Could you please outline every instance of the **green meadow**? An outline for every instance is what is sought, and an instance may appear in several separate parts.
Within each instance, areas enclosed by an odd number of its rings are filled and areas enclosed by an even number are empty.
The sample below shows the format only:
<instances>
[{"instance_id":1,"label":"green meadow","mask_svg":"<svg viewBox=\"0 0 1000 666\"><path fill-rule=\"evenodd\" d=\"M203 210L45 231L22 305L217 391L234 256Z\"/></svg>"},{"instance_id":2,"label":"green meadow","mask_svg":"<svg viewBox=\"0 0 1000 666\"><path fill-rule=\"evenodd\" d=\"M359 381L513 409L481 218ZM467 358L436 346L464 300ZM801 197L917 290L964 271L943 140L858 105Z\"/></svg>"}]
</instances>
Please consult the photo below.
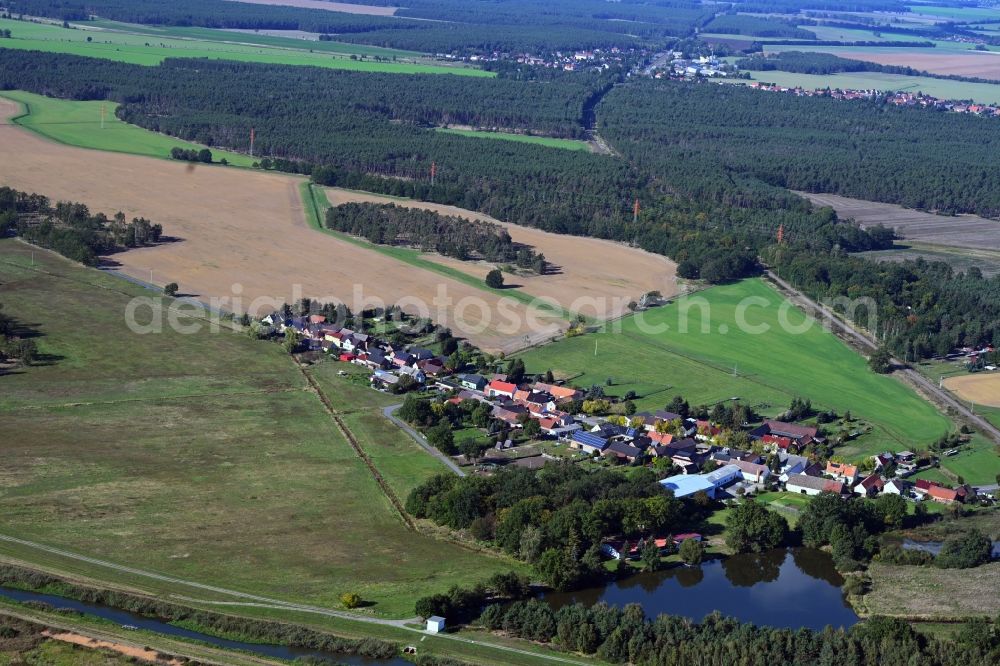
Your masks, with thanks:
<instances>
[{"instance_id":1,"label":"green meadow","mask_svg":"<svg viewBox=\"0 0 1000 666\"><path fill-rule=\"evenodd\" d=\"M230 30L198 27L152 26L119 22L101 19L76 24L78 27L143 35L213 42L225 42L256 45L339 54L401 59L419 59L427 55L417 52L345 42L310 40L253 31Z\"/></svg>"},{"instance_id":2,"label":"green meadow","mask_svg":"<svg viewBox=\"0 0 1000 666\"><path fill-rule=\"evenodd\" d=\"M472 130L448 128L435 128L439 132L470 137L519 142L564 149L589 152L590 148L587 142L579 140L557 138L480 130Z\"/></svg>"},{"instance_id":3,"label":"green meadow","mask_svg":"<svg viewBox=\"0 0 1000 666\"><path fill-rule=\"evenodd\" d=\"M5 312L37 332L40 363L0 376L0 516L0 532L145 570L265 596L338 608L338 595L352 590L372 604L366 612L389 617L412 617L415 598L458 584L466 586L513 565L506 560L478 554L407 528L291 358L277 344L250 340L243 332L180 331L166 325L160 333L137 334L127 327L124 314L131 298L146 297L153 306L176 309L177 303L107 274L79 266L15 240L0 240L0 299ZM399 495L442 468L378 415L379 397L331 372L340 364L313 368L318 383ZM0 555L25 556L24 548L0 541ZM201 321L193 314L176 313L179 324L189 327ZM105 570L109 582L126 582L127 574ZM147 323L152 311L144 305L138 318Z\"/></svg>"},{"instance_id":4,"label":"green meadow","mask_svg":"<svg viewBox=\"0 0 1000 666\"><path fill-rule=\"evenodd\" d=\"M909 8L912 13L959 22L971 22L983 20L1000 19L1000 8L994 7L965 7L922 5L914 5Z\"/></svg>"},{"instance_id":5,"label":"green meadow","mask_svg":"<svg viewBox=\"0 0 1000 666\"><path fill-rule=\"evenodd\" d=\"M14 119L15 123L56 142L84 148L149 156L169 159L170 150L175 147L198 150L205 146L177 139L123 122L115 116L116 103L96 101L76 101L52 98L21 91L1 91L0 96L20 103L24 113ZM224 158L232 165L250 167L253 161L249 156L212 148L213 159L217 161ZM104 122L102 127L102 106L104 110Z\"/></svg>"},{"instance_id":6,"label":"green meadow","mask_svg":"<svg viewBox=\"0 0 1000 666\"><path fill-rule=\"evenodd\" d=\"M632 390L639 396L636 403L639 410L661 408L678 394L693 404L711 404L737 399L772 417L784 411L794 397L809 398L815 408L851 412L852 416L872 425L872 432L862 435L842 454L859 458L884 449L904 450L923 447L953 427L947 419L896 378L872 374L863 358L795 307L789 306L775 290L761 280L746 280L739 283L715 287L664 306L624 318L616 332L612 323L606 331L570 338L522 354L529 373L550 370L577 386L603 385L608 394L620 396ZM742 330L739 317L755 329ZM767 333L752 333L760 327L767 327ZM781 320L788 322L789 331L782 327ZM790 332L800 326L804 332Z\"/></svg>"},{"instance_id":7,"label":"green meadow","mask_svg":"<svg viewBox=\"0 0 1000 666\"><path fill-rule=\"evenodd\" d=\"M66 28L53 24L0 19L0 28L12 30L12 39L3 41L2 47L61 53L105 59L154 67L167 58L202 58L287 65L303 65L360 71L408 74L423 73L490 77L496 74L475 68L429 64L422 62L395 62L389 54L384 60L363 59L359 56L373 57L365 53L345 53L312 46L313 42L289 40L298 44L264 44L260 35L246 35L224 31L196 32L197 37L162 36L103 29Z\"/></svg>"}]
</instances>

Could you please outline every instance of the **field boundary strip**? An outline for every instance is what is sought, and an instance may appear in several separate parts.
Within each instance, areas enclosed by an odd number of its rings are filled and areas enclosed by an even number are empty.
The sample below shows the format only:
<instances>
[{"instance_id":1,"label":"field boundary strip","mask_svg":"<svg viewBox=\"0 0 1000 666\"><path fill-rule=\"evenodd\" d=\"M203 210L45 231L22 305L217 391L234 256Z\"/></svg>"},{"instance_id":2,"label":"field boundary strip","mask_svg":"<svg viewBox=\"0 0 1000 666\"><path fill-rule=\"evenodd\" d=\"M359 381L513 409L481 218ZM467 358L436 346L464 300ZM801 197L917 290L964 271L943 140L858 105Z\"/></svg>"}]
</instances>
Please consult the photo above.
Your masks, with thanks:
<instances>
[{"instance_id":1,"label":"field boundary strip","mask_svg":"<svg viewBox=\"0 0 1000 666\"><path fill-rule=\"evenodd\" d=\"M298 368L321 403L324 409L336 425L354 451L371 473L374 479L406 527L411 530L416 531L415 525L399 499L386 481L333 406L322 389L309 372L296 362Z\"/></svg>"}]
</instances>

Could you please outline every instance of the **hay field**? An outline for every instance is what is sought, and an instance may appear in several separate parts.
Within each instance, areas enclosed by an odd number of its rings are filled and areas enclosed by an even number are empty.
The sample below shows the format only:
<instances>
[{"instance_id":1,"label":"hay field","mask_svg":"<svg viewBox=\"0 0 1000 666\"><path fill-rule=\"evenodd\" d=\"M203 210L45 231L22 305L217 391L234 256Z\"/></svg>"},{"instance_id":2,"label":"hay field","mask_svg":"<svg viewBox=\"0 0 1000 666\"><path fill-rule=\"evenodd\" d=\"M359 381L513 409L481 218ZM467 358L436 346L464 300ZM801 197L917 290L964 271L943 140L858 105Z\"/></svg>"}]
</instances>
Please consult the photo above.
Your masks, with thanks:
<instances>
[{"instance_id":1,"label":"hay field","mask_svg":"<svg viewBox=\"0 0 1000 666\"><path fill-rule=\"evenodd\" d=\"M855 49L837 53L842 57L887 65L908 66L919 70L942 75L955 75L1000 80L1000 53L969 50L958 53L915 53L908 49L895 50L891 49L865 50ZM936 51L936 49L925 49L925 51Z\"/></svg>"},{"instance_id":2,"label":"hay field","mask_svg":"<svg viewBox=\"0 0 1000 666\"><path fill-rule=\"evenodd\" d=\"M328 199L333 206L350 202L387 203L436 211L443 214L493 222L504 226L515 242L529 245L542 252L554 268L554 273L543 275L507 276L507 283L518 285L518 290L535 297L555 299L564 309L600 319L618 316L626 311L628 302L651 290L659 290L665 298L678 294L675 264L667 258L611 241L550 233L528 227L502 222L483 214L452 206L383 196L336 188L324 188ZM493 265L485 262L469 262L436 255L425 255L432 261L483 280Z\"/></svg>"},{"instance_id":3,"label":"hay field","mask_svg":"<svg viewBox=\"0 0 1000 666\"><path fill-rule=\"evenodd\" d=\"M532 331L525 304L401 262L310 229L305 222L298 190L301 179L279 174L191 165L130 155L91 151L49 142L10 124L0 126L0 143L5 153L19 158L0 160L0 182L20 190L43 193L54 199L83 201L96 210L145 217L162 224L166 234L180 240L115 256L124 274L159 285L177 281L182 292L204 299L234 297L234 286L238 284L243 308L249 308L252 299L266 298L255 310L266 311L277 303L303 296L344 300L356 311L366 298L377 298L390 305L406 297L418 299L431 307L430 316L488 350L502 350ZM550 313L535 312L541 330L551 337L561 328ZM0 101L0 118L8 118L19 111L13 102ZM441 288L452 302L435 303ZM458 308L462 300L477 306ZM502 316L508 311L517 321Z\"/></svg>"},{"instance_id":4,"label":"hay field","mask_svg":"<svg viewBox=\"0 0 1000 666\"><path fill-rule=\"evenodd\" d=\"M232 0L248 4L269 5L326 10L336 12L380 16L393 16L398 8L395 7L373 6L358 4L334 2L328 2L324 0Z\"/></svg>"},{"instance_id":5,"label":"hay field","mask_svg":"<svg viewBox=\"0 0 1000 666\"><path fill-rule=\"evenodd\" d=\"M973 402L977 404L1000 408L1000 372L989 373L981 372L947 378L943 381L947 388L965 401Z\"/></svg>"},{"instance_id":6,"label":"hay field","mask_svg":"<svg viewBox=\"0 0 1000 666\"><path fill-rule=\"evenodd\" d=\"M839 73L825 74L807 74L778 71L755 71L751 73L752 80L790 87L799 86L808 89L838 88L843 89L873 89L915 93L920 91L942 99L970 99L976 102L986 104L1000 104L1000 86L992 83L976 83L923 76L909 76L876 72ZM727 79L722 82L732 85L746 84L746 80L734 79Z\"/></svg>"},{"instance_id":7,"label":"hay field","mask_svg":"<svg viewBox=\"0 0 1000 666\"><path fill-rule=\"evenodd\" d=\"M830 194L818 194L803 192L795 192L811 200L815 205L832 207L842 219L853 218L864 226L873 226L879 224L894 228L904 239L942 246L1000 250L1000 221L969 215L945 216L909 209L893 204L868 201Z\"/></svg>"}]
</instances>

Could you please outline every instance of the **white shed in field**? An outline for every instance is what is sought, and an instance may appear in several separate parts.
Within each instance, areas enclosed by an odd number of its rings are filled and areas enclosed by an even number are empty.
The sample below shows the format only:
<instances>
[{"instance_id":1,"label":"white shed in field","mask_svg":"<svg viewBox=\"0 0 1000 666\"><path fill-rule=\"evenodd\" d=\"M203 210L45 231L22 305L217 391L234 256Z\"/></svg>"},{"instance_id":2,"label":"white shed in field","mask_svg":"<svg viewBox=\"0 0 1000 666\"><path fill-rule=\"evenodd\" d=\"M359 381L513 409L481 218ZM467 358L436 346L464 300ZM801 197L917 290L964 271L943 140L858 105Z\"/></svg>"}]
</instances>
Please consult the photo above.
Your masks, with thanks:
<instances>
[{"instance_id":1,"label":"white shed in field","mask_svg":"<svg viewBox=\"0 0 1000 666\"><path fill-rule=\"evenodd\" d=\"M429 633L436 634L442 632L445 627L445 618L438 616L432 616L426 620L426 631Z\"/></svg>"}]
</instances>

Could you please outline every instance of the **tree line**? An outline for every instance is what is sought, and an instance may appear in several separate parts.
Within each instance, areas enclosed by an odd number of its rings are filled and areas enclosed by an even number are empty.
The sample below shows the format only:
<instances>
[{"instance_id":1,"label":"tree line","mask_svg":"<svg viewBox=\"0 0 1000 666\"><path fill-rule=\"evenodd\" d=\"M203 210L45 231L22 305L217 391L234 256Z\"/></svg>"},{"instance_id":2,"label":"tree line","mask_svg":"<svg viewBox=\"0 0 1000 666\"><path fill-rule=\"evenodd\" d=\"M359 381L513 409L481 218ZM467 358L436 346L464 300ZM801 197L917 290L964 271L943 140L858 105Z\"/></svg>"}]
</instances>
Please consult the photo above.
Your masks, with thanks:
<instances>
[{"instance_id":1,"label":"tree line","mask_svg":"<svg viewBox=\"0 0 1000 666\"><path fill-rule=\"evenodd\" d=\"M1000 276L986 278L976 266L959 273L944 262L929 262L922 258L898 263L872 261L839 253L821 255L790 246L769 248L763 253L764 260L788 280L816 299L830 301L835 309L872 330L889 350L908 362L946 355L957 348L968 346L1000 345ZM856 308L835 299L848 294Z\"/></svg>"},{"instance_id":2,"label":"tree line","mask_svg":"<svg viewBox=\"0 0 1000 666\"><path fill-rule=\"evenodd\" d=\"M744 35L759 37L777 37L803 40L812 40L816 39L816 34L807 30L799 27L793 22L775 18L765 18L733 13L731 14L721 14L704 27L705 32L725 34Z\"/></svg>"},{"instance_id":3,"label":"tree line","mask_svg":"<svg viewBox=\"0 0 1000 666\"><path fill-rule=\"evenodd\" d=\"M591 655L609 663L666 666L709 666L786 664L800 666L836 664L850 666L880 663L924 663L937 665L960 666L972 663L995 663L1000 657L1000 630L984 621L967 624L953 641L945 641L917 633L905 620L875 616L849 629L796 630L757 626L713 613L698 623L682 617L661 615L649 620L638 603L619 608L602 603L587 607L581 604L568 605L556 610L543 601L529 600L488 607L479 620L489 630L538 642L556 645L567 651Z\"/></svg>"},{"instance_id":4,"label":"tree line","mask_svg":"<svg viewBox=\"0 0 1000 666\"><path fill-rule=\"evenodd\" d=\"M53 206L45 196L24 193L5 187L0 187L0 236L12 232L29 242L53 250L66 257L89 266L97 266L100 256L128 248L154 244L162 238L162 227L143 218L134 218L129 222L121 211L110 219L102 213L92 214L84 203L58 202Z\"/></svg>"},{"instance_id":5,"label":"tree line","mask_svg":"<svg viewBox=\"0 0 1000 666\"><path fill-rule=\"evenodd\" d=\"M519 267L531 269L540 274L544 272L545 258L530 247L515 243L505 228L498 224L481 220L470 220L454 215L443 215L435 211L392 204L358 203L347 203L330 208L326 215L326 226L331 229L362 237L376 244L410 246L462 260L481 259L492 262L515 262Z\"/></svg>"}]
</instances>

